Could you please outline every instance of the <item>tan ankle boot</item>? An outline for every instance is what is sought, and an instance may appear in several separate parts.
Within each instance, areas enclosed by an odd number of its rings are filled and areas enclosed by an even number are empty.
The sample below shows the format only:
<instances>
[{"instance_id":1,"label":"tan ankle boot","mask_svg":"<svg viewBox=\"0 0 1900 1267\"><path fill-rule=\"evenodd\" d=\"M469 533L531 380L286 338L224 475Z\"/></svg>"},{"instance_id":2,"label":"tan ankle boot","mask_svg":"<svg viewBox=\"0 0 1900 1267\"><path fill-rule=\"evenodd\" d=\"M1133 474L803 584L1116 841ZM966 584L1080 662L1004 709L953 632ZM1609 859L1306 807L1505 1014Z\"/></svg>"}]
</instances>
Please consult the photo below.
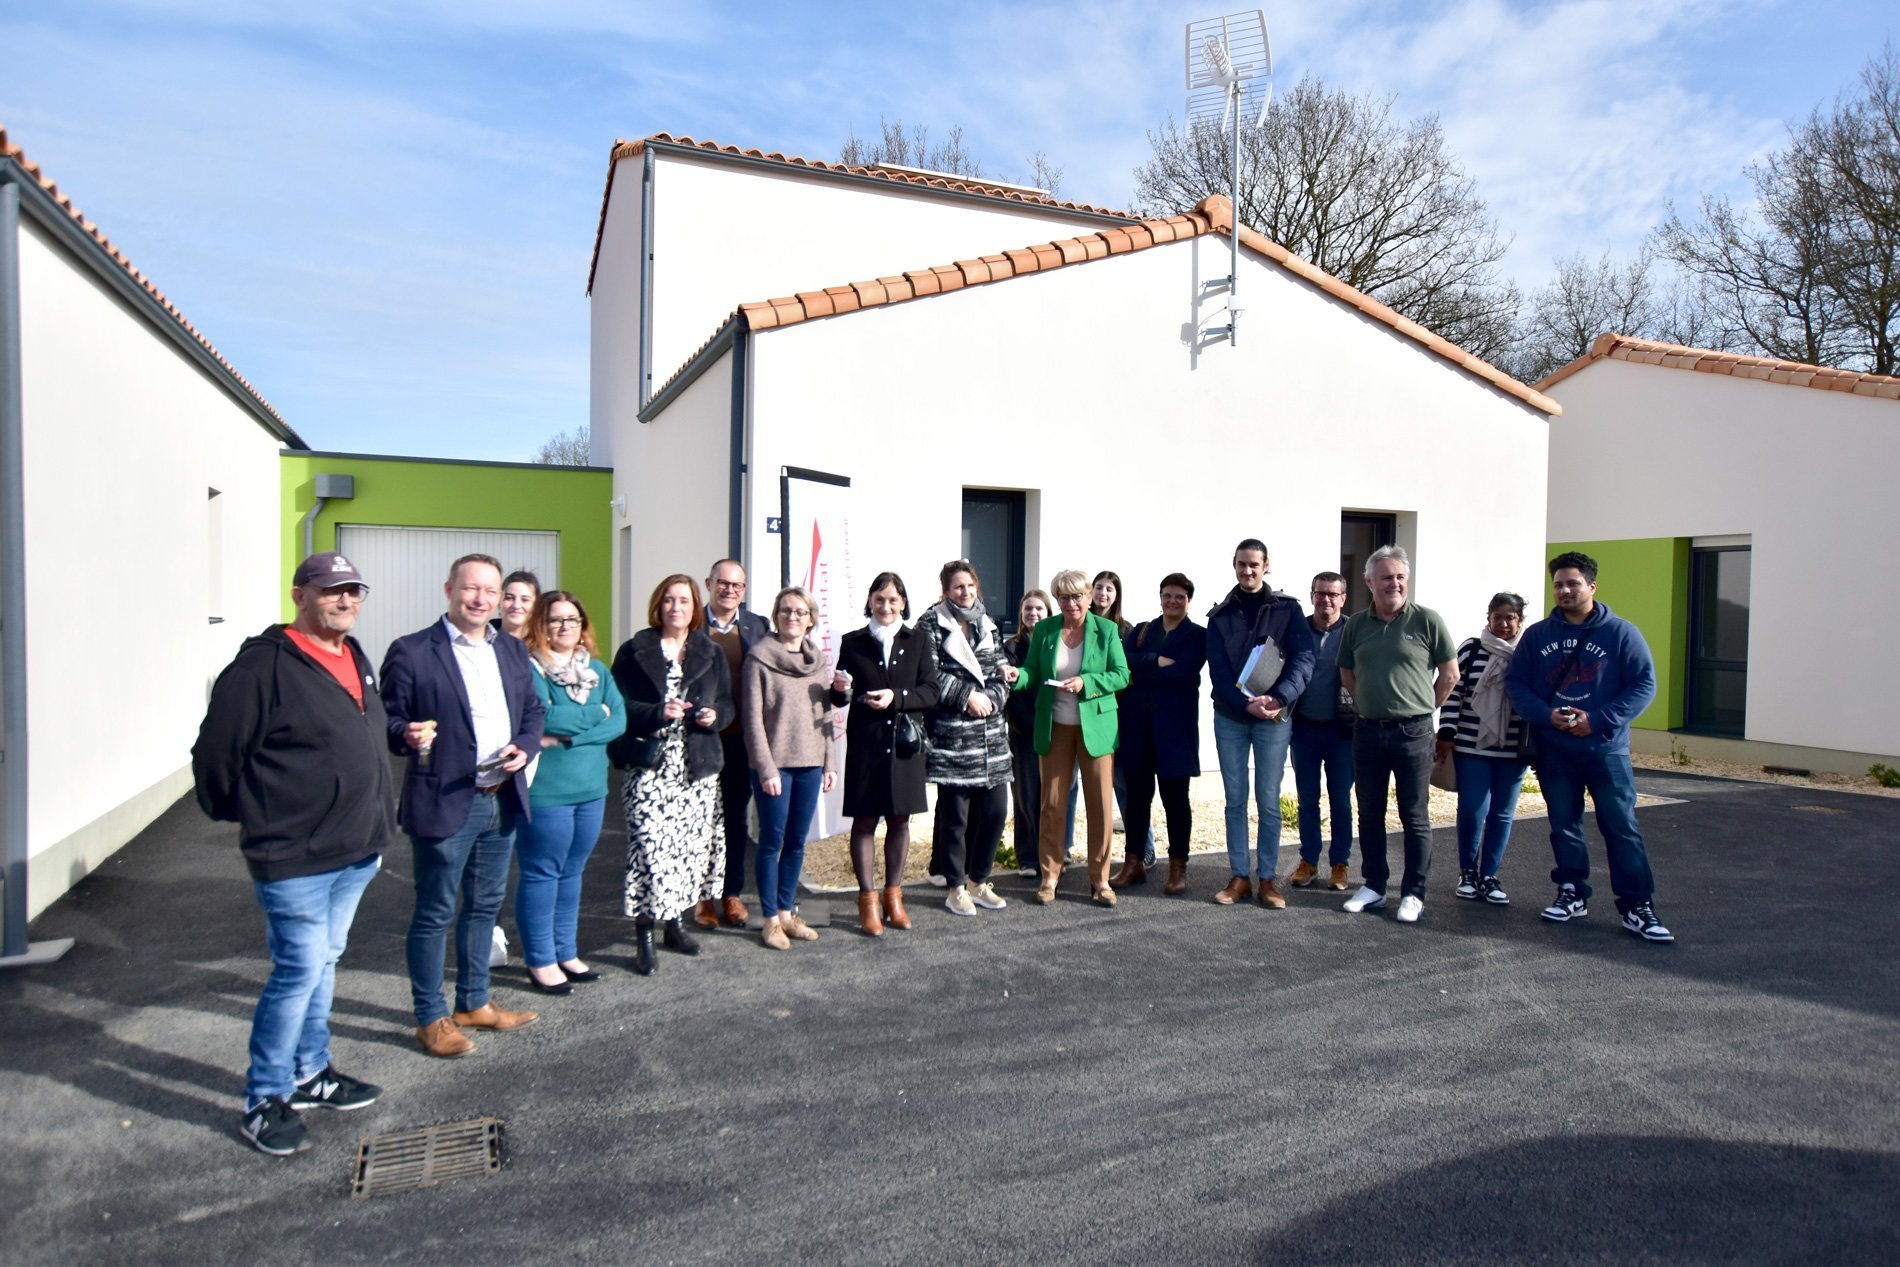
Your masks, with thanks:
<instances>
[{"instance_id":1,"label":"tan ankle boot","mask_svg":"<svg viewBox=\"0 0 1900 1267\"><path fill-rule=\"evenodd\" d=\"M1146 869L1140 858L1137 846L1128 853L1121 868L1109 881L1111 887L1118 888L1142 885L1146 883Z\"/></svg>"},{"instance_id":2,"label":"tan ankle boot","mask_svg":"<svg viewBox=\"0 0 1900 1267\"><path fill-rule=\"evenodd\" d=\"M1187 862L1170 858L1168 878L1164 886L1164 893L1170 895L1178 895L1186 892Z\"/></svg>"},{"instance_id":3,"label":"tan ankle boot","mask_svg":"<svg viewBox=\"0 0 1900 1267\"><path fill-rule=\"evenodd\" d=\"M879 908L879 899L876 894L868 892L860 892L857 897L859 917L861 930L865 935L873 937L881 936L884 931L884 925Z\"/></svg>"},{"instance_id":4,"label":"tan ankle boot","mask_svg":"<svg viewBox=\"0 0 1900 1267\"><path fill-rule=\"evenodd\" d=\"M912 926L912 921L903 908L901 887L893 885L885 888L882 893L882 911L884 923L889 927L908 931Z\"/></svg>"}]
</instances>

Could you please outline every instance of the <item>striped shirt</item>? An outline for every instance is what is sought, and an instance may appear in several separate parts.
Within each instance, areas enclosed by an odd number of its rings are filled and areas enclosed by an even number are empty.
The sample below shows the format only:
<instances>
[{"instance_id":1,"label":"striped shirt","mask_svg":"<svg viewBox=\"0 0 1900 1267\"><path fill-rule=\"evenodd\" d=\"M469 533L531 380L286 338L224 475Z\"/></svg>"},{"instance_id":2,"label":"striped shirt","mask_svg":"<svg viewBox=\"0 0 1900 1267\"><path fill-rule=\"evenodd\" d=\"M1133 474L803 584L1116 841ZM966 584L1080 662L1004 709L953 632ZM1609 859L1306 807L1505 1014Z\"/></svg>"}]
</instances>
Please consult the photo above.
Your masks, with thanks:
<instances>
[{"instance_id":1,"label":"striped shirt","mask_svg":"<svg viewBox=\"0 0 1900 1267\"><path fill-rule=\"evenodd\" d=\"M1502 746L1494 748L1478 747L1479 714L1467 707L1473 691L1493 656L1478 638L1470 638L1459 647L1457 658L1460 671L1458 682L1440 711L1438 737L1452 740L1455 751L1473 755L1518 757L1520 750L1524 722L1513 709Z\"/></svg>"}]
</instances>

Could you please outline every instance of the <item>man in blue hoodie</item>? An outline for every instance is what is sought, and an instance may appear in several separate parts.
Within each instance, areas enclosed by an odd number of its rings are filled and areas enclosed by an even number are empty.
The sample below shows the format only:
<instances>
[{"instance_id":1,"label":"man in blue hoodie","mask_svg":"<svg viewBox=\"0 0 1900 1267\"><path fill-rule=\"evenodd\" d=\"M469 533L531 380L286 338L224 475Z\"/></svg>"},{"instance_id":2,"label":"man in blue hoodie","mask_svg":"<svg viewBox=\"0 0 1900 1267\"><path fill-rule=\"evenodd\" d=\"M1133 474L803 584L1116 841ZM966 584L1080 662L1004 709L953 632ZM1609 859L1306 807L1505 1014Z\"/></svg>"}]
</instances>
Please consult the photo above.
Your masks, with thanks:
<instances>
[{"instance_id":1,"label":"man in blue hoodie","mask_svg":"<svg viewBox=\"0 0 1900 1267\"><path fill-rule=\"evenodd\" d=\"M1587 915L1589 860L1582 825L1584 791L1588 789L1605 842L1613 893L1627 931L1654 942L1675 940L1653 911L1653 879L1634 812L1636 796L1628 739L1628 723L1652 701L1656 690L1652 656L1639 630L1595 599L1598 562L1586 554L1573 551L1558 555L1548 563L1556 607L1548 618L1525 629L1508 672L1507 687L1516 709L1536 733L1538 777L1547 803L1555 865L1550 876L1559 886L1555 900L1542 914L1547 921L1564 922Z\"/></svg>"}]
</instances>

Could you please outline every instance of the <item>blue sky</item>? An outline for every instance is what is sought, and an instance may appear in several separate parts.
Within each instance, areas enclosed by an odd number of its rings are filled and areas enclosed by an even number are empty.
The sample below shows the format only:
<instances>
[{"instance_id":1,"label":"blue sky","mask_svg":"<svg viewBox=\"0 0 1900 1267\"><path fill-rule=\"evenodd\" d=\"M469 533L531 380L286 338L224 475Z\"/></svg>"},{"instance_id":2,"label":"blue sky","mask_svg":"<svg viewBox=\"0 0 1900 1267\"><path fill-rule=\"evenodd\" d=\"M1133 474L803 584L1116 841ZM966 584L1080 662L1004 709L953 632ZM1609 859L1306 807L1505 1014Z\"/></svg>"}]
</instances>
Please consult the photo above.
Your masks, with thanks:
<instances>
[{"instance_id":1,"label":"blue sky","mask_svg":"<svg viewBox=\"0 0 1900 1267\"><path fill-rule=\"evenodd\" d=\"M849 132L874 136L880 116L944 128L957 123L988 174L1019 177L1037 149L1065 169L1063 197L1127 207L1149 129L1181 108L1183 23L1227 11L1226 5L965 3L943 6L623 0L321 0L282 6L247 0L0 0L0 124L317 448L526 461L546 437L587 421L587 267L611 142L661 131L829 159ZM1506 266L1528 289L1544 281L1554 255L1634 249L1671 198L1689 205L1704 191L1742 194L1741 167L1781 141L1785 124L1852 85L1864 60L1900 27L1893 7L1830 0L1649 3L1340 0L1268 10L1280 85L1310 72L1335 85L1393 95L1398 116L1434 113L1514 245Z\"/></svg>"}]
</instances>

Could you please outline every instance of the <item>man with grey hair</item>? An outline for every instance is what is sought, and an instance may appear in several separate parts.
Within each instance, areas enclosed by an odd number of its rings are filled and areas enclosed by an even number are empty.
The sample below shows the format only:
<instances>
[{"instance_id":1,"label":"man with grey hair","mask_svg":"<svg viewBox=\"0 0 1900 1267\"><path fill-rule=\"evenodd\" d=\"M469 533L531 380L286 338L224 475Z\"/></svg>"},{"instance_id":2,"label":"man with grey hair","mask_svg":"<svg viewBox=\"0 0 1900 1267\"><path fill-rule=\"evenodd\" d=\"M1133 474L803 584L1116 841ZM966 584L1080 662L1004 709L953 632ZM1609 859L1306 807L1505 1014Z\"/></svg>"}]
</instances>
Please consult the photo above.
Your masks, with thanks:
<instances>
[{"instance_id":1,"label":"man with grey hair","mask_svg":"<svg viewBox=\"0 0 1900 1267\"><path fill-rule=\"evenodd\" d=\"M1348 619L1337 658L1341 684L1353 697L1358 714L1353 751L1361 838L1362 887L1343 907L1353 913L1384 907L1389 876L1385 819L1389 785L1395 782L1406 857L1397 920L1411 924L1419 919L1430 865L1429 779L1434 747L1434 712L1448 698L1457 681L1456 646L1439 613L1409 601L1409 561L1403 548L1390 544L1372 552L1364 570L1373 605Z\"/></svg>"}]
</instances>

